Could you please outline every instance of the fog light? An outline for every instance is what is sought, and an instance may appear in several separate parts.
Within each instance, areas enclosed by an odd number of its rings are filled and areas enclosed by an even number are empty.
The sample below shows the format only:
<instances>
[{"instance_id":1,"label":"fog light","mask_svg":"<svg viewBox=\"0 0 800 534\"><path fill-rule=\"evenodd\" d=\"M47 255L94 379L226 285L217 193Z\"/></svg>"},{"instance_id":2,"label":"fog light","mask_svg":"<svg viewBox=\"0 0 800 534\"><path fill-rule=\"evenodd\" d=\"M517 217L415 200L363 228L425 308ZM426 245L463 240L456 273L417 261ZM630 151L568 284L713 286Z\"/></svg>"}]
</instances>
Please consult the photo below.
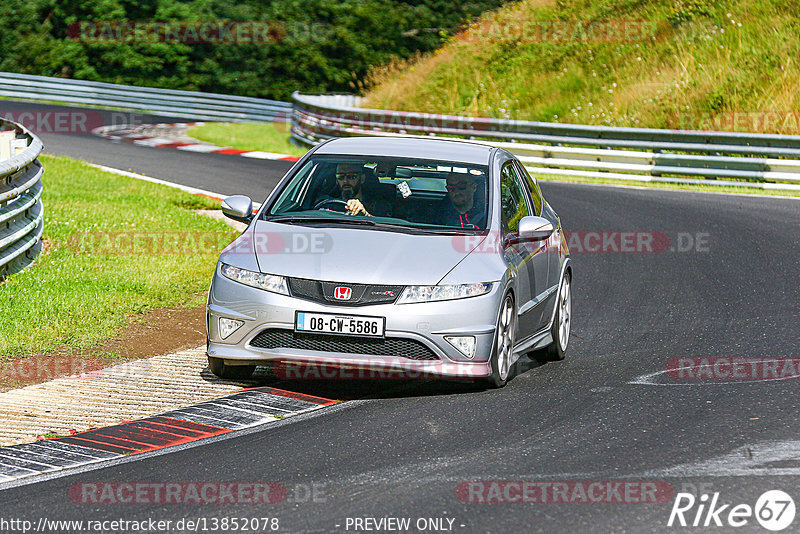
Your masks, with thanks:
<instances>
[{"instance_id":1,"label":"fog light","mask_svg":"<svg viewBox=\"0 0 800 534\"><path fill-rule=\"evenodd\" d=\"M219 320L219 330L220 338L224 340L244 324L244 321L220 317Z\"/></svg>"},{"instance_id":2,"label":"fog light","mask_svg":"<svg viewBox=\"0 0 800 534\"><path fill-rule=\"evenodd\" d=\"M476 346L476 338L473 336L445 336L445 339L460 352L465 356L470 359L474 358Z\"/></svg>"}]
</instances>

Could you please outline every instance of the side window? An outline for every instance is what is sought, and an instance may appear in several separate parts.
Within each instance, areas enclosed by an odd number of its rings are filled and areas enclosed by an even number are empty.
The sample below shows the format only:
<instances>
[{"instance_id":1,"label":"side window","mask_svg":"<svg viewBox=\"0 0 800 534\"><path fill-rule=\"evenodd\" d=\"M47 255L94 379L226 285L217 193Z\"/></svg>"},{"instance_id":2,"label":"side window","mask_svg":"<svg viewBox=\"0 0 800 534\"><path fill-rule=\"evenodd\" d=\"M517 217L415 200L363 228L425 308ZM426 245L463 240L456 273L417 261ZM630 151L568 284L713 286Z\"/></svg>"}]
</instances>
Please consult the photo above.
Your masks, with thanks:
<instances>
[{"instance_id":1,"label":"side window","mask_svg":"<svg viewBox=\"0 0 800 534\"><path fill-rule=\"evenodd\" d=\"M519 221L525 216L529 215L528 207L520 181L510 161L503 168L501 174L501 220L504 233L514 233L518 231Z\"/></svg>"},{"instance_id":2,"label":"side window","mask_svg":"<svg viewBox=\"0 0 800 534\"><path fill-rule=\"evenodd\" d=\"M541 215L544 202L543 197L538 185L528 173L526 169L522 165L517 162L516 166L520 175L524 178L524 182L528 189L534 206L534 215Z\"/></svg>"}]
</instances>

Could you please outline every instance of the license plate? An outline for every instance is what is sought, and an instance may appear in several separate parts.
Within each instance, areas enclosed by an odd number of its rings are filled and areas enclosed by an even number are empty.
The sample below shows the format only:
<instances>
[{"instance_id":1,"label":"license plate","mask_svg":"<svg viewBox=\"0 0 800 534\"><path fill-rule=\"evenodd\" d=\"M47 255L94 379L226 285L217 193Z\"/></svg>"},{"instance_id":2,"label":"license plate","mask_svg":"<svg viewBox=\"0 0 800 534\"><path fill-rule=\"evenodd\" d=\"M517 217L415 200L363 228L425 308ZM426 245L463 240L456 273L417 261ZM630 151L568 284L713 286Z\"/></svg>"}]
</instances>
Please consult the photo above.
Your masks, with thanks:
<instances>
[{"instance_id":1,"label":"license plate","mask_svg":"<svg viewBox=\"0 0 800 534\"><path fill-rule=\"evenodd\" d=\"M296 312L295 331L300 332L332 334L369 337L384 337L385 317L373 317L303 312Z\"/></svg>"}]
</instances>

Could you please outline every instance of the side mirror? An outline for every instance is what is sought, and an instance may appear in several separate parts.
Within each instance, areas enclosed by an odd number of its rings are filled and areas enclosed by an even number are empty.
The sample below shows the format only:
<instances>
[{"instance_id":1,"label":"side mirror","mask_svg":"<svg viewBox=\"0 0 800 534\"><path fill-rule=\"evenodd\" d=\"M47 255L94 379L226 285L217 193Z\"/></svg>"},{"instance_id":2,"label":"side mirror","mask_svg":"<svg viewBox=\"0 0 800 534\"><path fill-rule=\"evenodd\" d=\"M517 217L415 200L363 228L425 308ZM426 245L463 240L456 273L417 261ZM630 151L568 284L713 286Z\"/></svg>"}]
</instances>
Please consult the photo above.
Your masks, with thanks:
<instances>
[{"instance_id":1,"label":"side mirror","mask_svg":"<svg viewBox=\"0 0 800 534\"><path fill-rule=\"evenodd\" d=\"M249 223L253 217L252 209L253 210L252 200L248 197L243 195L236 195L225 198L221 203L221 209L224 215L234 220L246 223Z\"/></svg>"},{"instance_id":2,"label":"side mirror","mask_svg":"<svg viewBox=\"0 0 800 534\"><path fill-rule=\"evenodd\" d=\"M548 220L542 217L536 216L526 216L519 221L518 232L519 238L522 240L543 240L549 238L554 231L553 224Z\"/></svg>"}]
</instances>

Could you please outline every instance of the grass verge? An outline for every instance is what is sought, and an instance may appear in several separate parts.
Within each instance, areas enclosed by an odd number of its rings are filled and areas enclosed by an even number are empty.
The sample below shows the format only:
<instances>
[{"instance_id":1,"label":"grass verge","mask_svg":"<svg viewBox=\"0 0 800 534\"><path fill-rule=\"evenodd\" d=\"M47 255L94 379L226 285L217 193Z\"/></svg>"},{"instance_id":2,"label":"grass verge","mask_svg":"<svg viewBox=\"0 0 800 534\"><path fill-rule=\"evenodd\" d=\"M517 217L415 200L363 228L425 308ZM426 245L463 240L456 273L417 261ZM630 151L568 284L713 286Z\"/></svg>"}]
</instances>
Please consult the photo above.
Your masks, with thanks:
<instances>
[{"instance_id":1,"label":"grass verge","mask_svg":"<svg viewBox=\"0 0 800 534\"><path fill-rule=\"evenodd\" d=\"M66 346L77 349L88 347L112 336L132 320L153 308L197 306L201 304L221 248L236 236L236 232L223 223L195 214L190 210L217 208L214 201L170 188L104 172L75 159L43 155L40 159L45 168L43 201L45 209L44 251L28 270L11 276L0 285L0 361L6 361Z\"/></svg>"},{"instance_id":2,"label":"grass verge","mask_svg":"<svg viewBox=\"0 0 800 534\"><path fill-rule=\"evenodd\" d=\"M781 0L629 0L522 0L485 14L440 49L412 60L399 61L374 70L365 82L368 107L399 110L613 126L764 132L800 134L800 91L796 90L800 67L800 41L796 38L800 21L796 2Z\"/></svg>"},{"instance_id":3,"label":"grass verge","mask_svg":"<svg viewBox=\"0 0 800 534\"><path fill-rule=\"evenodd\" d=\"M195 126L189 129L187 134L193 138L220 146L225 146L241 150L256 151L262 151L301 156L306 153L308 149L297 146L290 142L291 136L288 123L210 123L200 126Z\"/></svg>"}]
</instances>

